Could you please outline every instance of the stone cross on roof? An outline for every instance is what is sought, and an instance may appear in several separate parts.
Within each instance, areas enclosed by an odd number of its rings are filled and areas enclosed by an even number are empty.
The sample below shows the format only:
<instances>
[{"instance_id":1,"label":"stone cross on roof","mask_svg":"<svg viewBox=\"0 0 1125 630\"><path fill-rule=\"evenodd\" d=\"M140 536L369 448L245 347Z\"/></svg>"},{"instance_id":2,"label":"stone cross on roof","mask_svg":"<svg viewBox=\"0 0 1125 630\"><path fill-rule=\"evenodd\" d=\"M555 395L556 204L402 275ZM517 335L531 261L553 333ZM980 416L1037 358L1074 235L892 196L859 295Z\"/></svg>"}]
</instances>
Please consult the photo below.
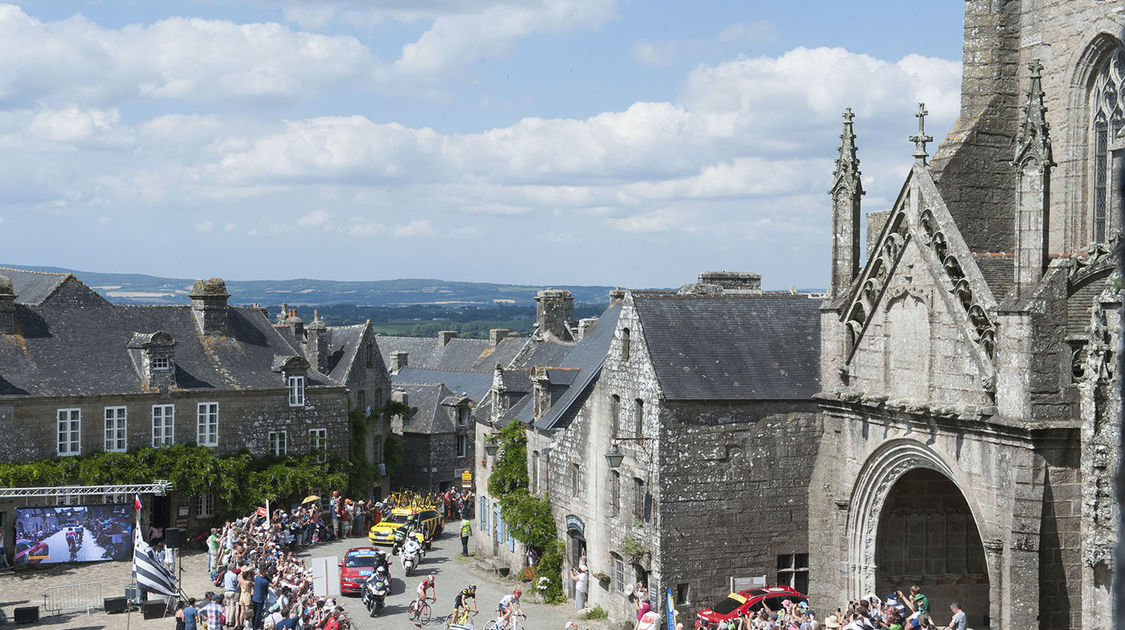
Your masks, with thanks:
<instances>
[{"instance_id":1,"label":"stone cross on roof","mask_svg":"<svg viewBox=\"0 0 1125 630\"><path fill-rule=\"evenodd\" d=\"M933 137L925 134L924 125L925 116L929 114L925 108L924 103L919 103L918 111L915 114L919 121L919 129L918 134L910 137L909 140L915 143L916 147L913 157L918 161L925 165L925 160L928 155L926 148L926 143L933 141Z\"/></svg>"}]
</instances>

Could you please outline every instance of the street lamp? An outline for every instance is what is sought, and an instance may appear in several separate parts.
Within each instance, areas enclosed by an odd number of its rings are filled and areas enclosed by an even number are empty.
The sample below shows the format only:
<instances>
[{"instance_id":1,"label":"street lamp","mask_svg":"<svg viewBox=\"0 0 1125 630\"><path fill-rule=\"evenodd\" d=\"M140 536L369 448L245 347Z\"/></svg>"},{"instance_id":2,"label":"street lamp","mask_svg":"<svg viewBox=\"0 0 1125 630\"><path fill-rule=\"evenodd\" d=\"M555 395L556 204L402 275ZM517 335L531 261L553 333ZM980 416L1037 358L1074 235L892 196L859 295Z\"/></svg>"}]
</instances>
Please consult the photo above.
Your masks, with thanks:
<instances>
[{"instance_id":1,"label":"street lamp","mask_svg":"<svg viewBox=\"0 0 1125 630\"><path fill-rule=\"evenodd\" d=\"M647 437L615 437L611 442L611 446L608 452L604 455L610 468L615 469L621 465L624 457L618 446L618 441L634 441L644 443L654 438Z\"/></svg>"}]
</instances>

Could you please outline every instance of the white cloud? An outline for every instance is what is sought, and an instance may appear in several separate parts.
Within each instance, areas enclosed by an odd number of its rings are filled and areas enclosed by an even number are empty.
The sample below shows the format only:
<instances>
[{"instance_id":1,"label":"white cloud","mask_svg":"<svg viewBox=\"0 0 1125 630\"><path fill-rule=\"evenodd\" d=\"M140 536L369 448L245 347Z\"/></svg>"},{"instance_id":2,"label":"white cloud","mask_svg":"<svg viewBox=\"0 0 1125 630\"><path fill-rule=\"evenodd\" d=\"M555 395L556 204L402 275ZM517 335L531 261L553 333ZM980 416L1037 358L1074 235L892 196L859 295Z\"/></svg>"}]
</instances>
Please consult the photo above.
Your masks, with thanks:
<instances>
[{"instance_id":1,"label":"white cloud","mask_svg":"<svg viewBox=\"0 0 1125 630\"><path fill-rule=\"evenodd\" d=\"M50 143L77 145L93 148L127 148L136 141L131 131L119 127L120 115L116 109L103 110L97 109L81 109L72 106L64 109L40 111L30 122L30 131L33 137Z\"/></svg>"},{"instance_id":2,"label":"white cloud","mask_svg":"<svg viewBox=\"0 0 1125 630\"><path fill-rule=\"evenodd\" d=\"M359 237L369 237L382 235L385 231L385 227L381 224L356 222L351 225L348 229L348 233L352 236Z\"/></svg>"},{"instance_id":3,"label":"white cloud","mask_svg":"<svg viewBox=\"0 0 1125 630\"><path fill-rule=\"evenodd\" d=\"M204 222L199 222L193 225L193 229L198 232L210 232L214 230L214 223L211 221L202 221Z\"/></svg>"},{"instance_id":4,"label":"white cloud","mask_svg":"<svg viewBox=\"0 0 1125 630\"><path fill-rule=\"evenodd\" d=\"M719 33L718 38L723 43L736 42L764 43L776 40L776 35L774 25L767 21L752 21L743 23L732 24Z\"/></svg>"},{"instance_id":5,"label":"white cloud","mask_svg":"<svg viewBox=\"0 0 1125 630\"><path fill-rule=\"evenodd\" d=\"M426 237L435 236L436 232L431 225L430 221L426 219L417 219L409 222L409 223L397 226L392 231L393 235L400 238L415 237Z\"/></svg>"},{"instance_id":6,"label":"white cloud","mask_svg":"<svg viewBox=\"0 0 1125 630\"><path fill-rule=\"evenodd\" d=\"M326 226L330 219L330 214L326 211L322 209L317 209L299 218L296 223L299 227L322 227Z\"/></svg>"},{"instance_id":7,"label":"white cloud","mask_svg":"<svg viewBox=\"0 0 1125 630\"><path fill-rule=\"evenodd\" d=\"M676 53L677 46L675 41L653 42L649 42L645 40L641 40L634 43L631 49L631 53L634 58L648 65L655 66L663 66L668 64L672 60Z\"/></svg>"}]
</instances>

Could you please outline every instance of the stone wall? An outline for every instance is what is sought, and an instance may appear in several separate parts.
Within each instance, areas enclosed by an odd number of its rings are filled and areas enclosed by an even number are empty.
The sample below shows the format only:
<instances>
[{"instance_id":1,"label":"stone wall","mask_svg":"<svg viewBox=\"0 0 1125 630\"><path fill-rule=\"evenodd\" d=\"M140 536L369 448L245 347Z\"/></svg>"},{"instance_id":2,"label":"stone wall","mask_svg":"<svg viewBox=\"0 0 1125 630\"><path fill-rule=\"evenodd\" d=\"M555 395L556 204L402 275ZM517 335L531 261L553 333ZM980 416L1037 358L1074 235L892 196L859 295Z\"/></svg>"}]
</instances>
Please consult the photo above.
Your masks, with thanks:
<instances>
[{"instance_id":1,"label":"stone wall","mask_svg":"<svg viewBox=\"0 0 1125 630\"><path fill-rule=\"evenodd\" d=\"M665 586L687 594L687 600L679 607L681 616L691 620L695 609L710 605L729 590L729 577L765 576L767 584L778 585L777 557L784 554L809 554L808 528L808 490L813 467L821 442L821 425L814 403L788 402L736 403L709 402L703 403L665 402L661 415L660 492L661 577Z\"/></svg>"},{"instance_id":2,"label":"stone wall","mask_svg":"<svg viewBox=\"0 0 1125 630\"><path fill-rule=\"evenodd\" d=\"M0 406L0 434L21 436L20 440L0 442L0 461L27 462L56 457L57 442L56 423L58 409L77 408L81 410L81 454L104 450L105 407L123 406L127 408L127 450L153 445L152 405L174 404L174 443L195 443L197 438L197 403L217 402L219 406L219 437L216 453L231 454L244 448L258 456L269 452L269 431L287 431L288 453L303 453L310 448L309 429L327 428L327 450L346 459L348 438L347 405L342 388L307 388L307 405L290 408L286 389L239 392L175 392L166 397L156 394L142 394L115 396L85 396L29 399Z\"/></svg>"},{"instance_id":3,"label":"stone wall","mask_svg":"<svg viewBox=\"0 0 1125 630\"><path fill-rule=\"evenodd\" d=\"M411 433L404 433L402 437L403 464L391 475L391 484L396 489L411 489L423 492L433 490L451 488L457 467L455 435L451 433L430 435ZM459 472L456 485L460 485Z\"/></svg>"},{"instance_id":4,"label":"stone wall","mask_svg":"<svg viewBox=\"0 0 1125 630\"><path fill-rule=\"evenodd\" d=\"M1081 519L1082 513L1081 484L1079 478L1079 449L1070 446L1079 440L1078 430L1059 431L1052 446L1043 450L1047 465L1044 491L1039 574L1040 596L1040 629L1045 630L1083 627L1082 618L1082 582L1079 569L1082 565L1082 534Z\"/></svg>"}]
</instances>

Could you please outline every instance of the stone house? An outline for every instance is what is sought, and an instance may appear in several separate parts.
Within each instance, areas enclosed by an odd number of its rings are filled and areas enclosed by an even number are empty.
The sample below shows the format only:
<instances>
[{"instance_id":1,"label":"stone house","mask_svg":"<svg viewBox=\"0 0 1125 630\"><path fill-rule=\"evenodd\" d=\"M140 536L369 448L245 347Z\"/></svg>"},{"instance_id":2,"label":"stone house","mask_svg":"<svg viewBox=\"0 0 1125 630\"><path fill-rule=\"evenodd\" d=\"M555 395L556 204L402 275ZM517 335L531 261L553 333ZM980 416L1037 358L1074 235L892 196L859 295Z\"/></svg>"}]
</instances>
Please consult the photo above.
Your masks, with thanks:
<instances>
[{"instance_id":1,"label":"stone house","mask_svg":"<svg viewBox=\"0 0 1125 630\"><path fill-rule=\"evenodd\" d=\"M859 260L860 180L852 117L847 111L832 193L834 230L831 295L822 308L822 415L824 439L809 492L810 547L811 596L817 601L834 603L870 592L885 593L917 582L932 600L939 624L947 621L950 600L962 602L972 627L1033 628L1113 627L1111 588L1119 514L1112 477L1120 462L1120 400L1121 294L1112 251L1120 245L1125 112L1125 19L1122 2L1046 2L966 1L961 117L930 163L921 107L913 165L890 212L870 214L867 260Z\"/></svg>"},{"instance_id":2,"label":"stone house","mask_svg":"<svg viewBox=\"0 0 1125 630\"><path fill-rule=\"evenodd\" d=\"M22 438L0 444L0 461L20 462L188 442L208 446L223 454L246 449L257 455L293 453L321 448L346 459L348 440L348 399L345 385L328 375L329 367L307 358L303 347L271 324L262 308L228 305L225 285L221 279L194 282L190 306L122 306L111 304L70 274L0 269L0 395L0 431ZM187 497L176 494L156 498L147 512L157 526L196 527L220 513L214 495ZM14 503L0 505L4 528L12 526Z\"/></svg>"}]
</instances>

